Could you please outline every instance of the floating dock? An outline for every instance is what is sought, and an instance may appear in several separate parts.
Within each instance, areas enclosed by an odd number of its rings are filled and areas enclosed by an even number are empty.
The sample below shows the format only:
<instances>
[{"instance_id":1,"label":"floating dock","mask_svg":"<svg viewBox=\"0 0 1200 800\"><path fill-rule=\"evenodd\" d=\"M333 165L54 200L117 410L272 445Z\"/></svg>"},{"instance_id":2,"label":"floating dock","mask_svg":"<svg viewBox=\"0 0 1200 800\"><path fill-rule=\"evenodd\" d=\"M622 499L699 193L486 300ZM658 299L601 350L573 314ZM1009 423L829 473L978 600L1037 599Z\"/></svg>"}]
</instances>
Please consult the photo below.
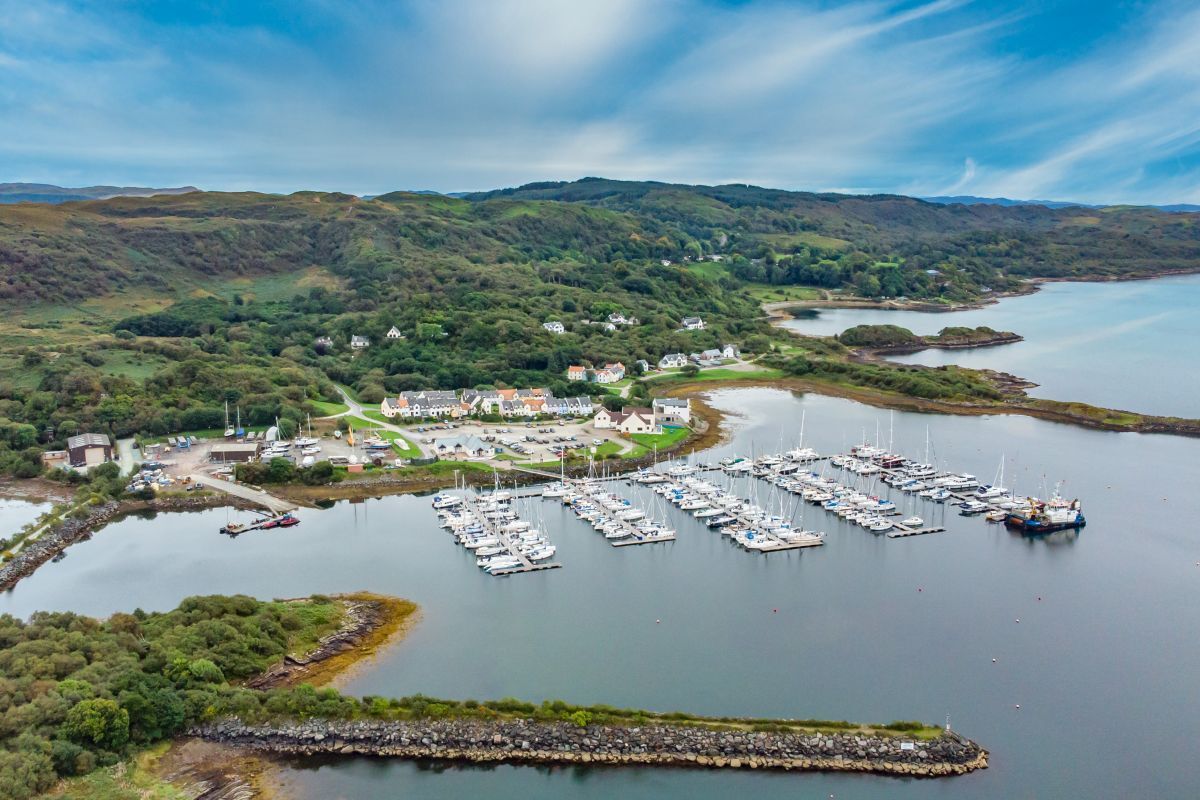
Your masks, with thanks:
<instances>
[{"instance_id":1,"label":"floating dock","mask_svg":"<svg viewBox=\"0 0 1200 800\"><path fill-rule=\"evenodd\" d=\"M520 564L505 568L498 568L487 573L493 576L499 576L538 571L563 567L561 563L552 561L535 562L519 551L513 532L506 531L485 513L479 505L484 496L471 494L464 498L464 504L472 513L488 535L496 538L509 555L518 559ZM475 551L469 551L473 556Z\"/></svg>"}]
</instances>

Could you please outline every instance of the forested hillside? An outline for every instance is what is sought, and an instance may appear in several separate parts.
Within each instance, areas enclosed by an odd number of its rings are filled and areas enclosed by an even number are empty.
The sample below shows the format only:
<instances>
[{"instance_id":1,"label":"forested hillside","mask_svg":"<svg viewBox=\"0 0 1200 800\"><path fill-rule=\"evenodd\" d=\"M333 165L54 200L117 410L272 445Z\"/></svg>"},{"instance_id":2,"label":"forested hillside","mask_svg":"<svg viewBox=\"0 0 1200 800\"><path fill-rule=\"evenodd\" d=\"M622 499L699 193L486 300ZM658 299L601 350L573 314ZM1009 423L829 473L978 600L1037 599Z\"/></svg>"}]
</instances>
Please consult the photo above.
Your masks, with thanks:
<instances>
[{"instance_id":1,"label":"forested hillside","mask_svg":"<svg viewBox=\"0 0 1200 800\"><path fill-rule=\"evenodd\" d=\"M730 253L729 269L738 279L782 285L803 284L834 288L850 285L864 295L967 299L986 289L1012 289L1020 277L1129 276L1200 267L1200 215L1167 212L1145 207L1071 208L1050 209L1041 206L945 205L894 195L862 196L781 191L744 185L692 186L589 178L569 183L542 183L472 195L472 199L506 198L562 201L624 211L680 229L695 239Z\"/></svg>"},{"instance_id":2,"label":"forested hillside","mask_svg":"<svg viewBox=\"0 0 1200 800\"><path fill-rule=\"evenodd\" d=\"M1135 208L1103 209L939 205L903 197L820 195L737 186L694 187L588 179L568 184L537 184L462 198L398 192L367 200L343 194L300 192L288 196L206 192L0 208L0 473L37 474L39 453L79 431L154 435L219 427L227 401L252 425L303 418L313 400L336 400L333 380L352 385L368 403L407 389L547 385L560 394L587 390L564 382L568 364L647 361L733 342L752 355L770 347L772 333L758 307L769 285L799 284L868 295L962 301L1015 286L1025 276L1137 275L1200 267L1198 216ZM680 332L683 316L703 316L706 331ZM371 347L352 355L347 345L352 334L371 338ZM609 330L604 323L615 312L638 322ZM541 325L561 320L565 333L549 333ZM404 338L384 338L394 325Z\"/></svg>"}]
</instances>

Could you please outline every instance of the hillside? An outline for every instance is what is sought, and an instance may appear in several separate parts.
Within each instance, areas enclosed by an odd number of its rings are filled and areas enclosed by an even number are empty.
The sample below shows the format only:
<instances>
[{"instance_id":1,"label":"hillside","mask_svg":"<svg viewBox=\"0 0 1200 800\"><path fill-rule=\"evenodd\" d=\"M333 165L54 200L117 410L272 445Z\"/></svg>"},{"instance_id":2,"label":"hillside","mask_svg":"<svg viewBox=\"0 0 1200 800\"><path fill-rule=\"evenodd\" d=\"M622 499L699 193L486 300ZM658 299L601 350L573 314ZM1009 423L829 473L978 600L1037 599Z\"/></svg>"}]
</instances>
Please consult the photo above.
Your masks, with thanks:
<instances>
[{"instance_id":1,"label":"hillside","mask_svg":"<svg viewBox=\"0 0 1200 800\"><path fill-rule=\"evenodd\" d=\"M794 284L952 302L1019 285L1020 276L1138 275L1200 266L1197 216L1140 209L1107 210L938 205L901 197L854 197L783 192L744 186L689 187L592 179L569 184L539 184L464 198L399 191L368 200L342 194L192 193L0 207L0 443L0 473L31 476L39 471L38 453L78 431L158 435L220 426L226 401L251 425L302 420L312 401L338 399L332 382L352 386L367 403L410 389L546 385L559 394L587 391L564 381L567 365L656 360L670 352L692 352L733 342L752 357L784 342L762 317L759 302L772 285ZM807 342L792 372L927 397L999 397L987 381L963 373L902 374L888 365L847 366L844 352ZM616 312L639 321L610 331L603 323ZM680 320L702 315L706 330L682 333ZM349 352L351 335L370 337L368 350ZM566 332L553 335L541 325L560 320ZM333 347L316 346L318 336L332 336ZM384 337L394 325L403 338Z\"/></svg>"},{"instance_id":2,"label":"hillside","mask_svg":"<svg viewBox=\"0 0 1200 800\"><path fill-rule=\"evenodd\" d=\"M160 188L138 187L97 186L69 188L48 184L22 183L0 183L0 204L28 202L39 203L60 203L79 200L105 199L121 196L145 196L179 194L198 191L195 187Z\"/></svg>"},{"instance_id":3,"label":"hillside","mask_svg":"<svg viewBox=\"0 0 1200 800\"><path fill-rule=\"evenodd\" d=\"M728 249L747 257L743 262L732 258L728 269L740 279L782 285L852 286L863 295L968 299L986 289L1012 289L1022 277L1124 277L1200 268L1200 215L1166 212L1144 207L1103 208L940 204L894 195L861 196L780 191L744 185L692 186L589 178L569 183L540 183L468 196L474 199L496 198L555 200L625 211L674 226L700 241L729 241Z\"/></svg>"},{"instance_id":4,"label":"hillside","mask_svg":"<svg viewBox=\"0 0 1200 800\"><path fill-rule=\"evenodd\" d=\"M309 400L337 400L331 380L354 386L365 403L407 389L539 384L566 394L565 371L570 363L632 362L737 341L746 350L765 345L768 329L750 297L720 292L710 280L662 260L681 251L684 242L667 227L622 212L571 204L500 199L480 202L398 192L368 201L345 195L300 193L289 196L194 193L175 196L0 208L0 293L10 312L0 323L0 445L0 471L25 474L35 469L34 445L52 448L77 431L100 429L118 436L141 432L154 435L220 426L226 400L252 425L303 418ZM610 331L598 323L615 311L638 318L639 324ZM678 333L681 317L700 314L710 325L704 332ZM347 347L351 334L371 337L372 348L352 355ZM541 328L550 319L562 321L568 332L556 336ZM332 349L314 347L321 334L334 338ZM384 338L393 325L405 334L402 340Z\"/></svg>"}]
</instances>

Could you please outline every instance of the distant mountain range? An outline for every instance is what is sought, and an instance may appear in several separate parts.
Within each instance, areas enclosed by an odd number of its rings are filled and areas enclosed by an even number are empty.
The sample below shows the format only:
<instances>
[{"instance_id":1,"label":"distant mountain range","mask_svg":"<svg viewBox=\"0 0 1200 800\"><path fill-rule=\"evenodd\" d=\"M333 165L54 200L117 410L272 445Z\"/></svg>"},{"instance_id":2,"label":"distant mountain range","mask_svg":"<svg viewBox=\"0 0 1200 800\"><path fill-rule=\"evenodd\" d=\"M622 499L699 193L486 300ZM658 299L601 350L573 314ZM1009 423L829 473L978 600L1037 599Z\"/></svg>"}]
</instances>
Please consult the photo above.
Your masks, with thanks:
<instances>
[{"instance_id":1,"label":"distant mountain range","mask_svg":"<svg viewBox=\"0 0 1200 800\"><path fill-rule=\"evenodd\" d=\"M1110 207L1110 204L1094 204L1066 201L1032 200L1016 200L1008 198L993 198L959 195L961 196L928 196L918 198L930 202L944 204L985 205L995 205L1004 207L1035 205L1053 209L1074 207L1093 208L1099 208ZM1190 204L1173 204L1144 206L1170 212L1195 212L1200 211L1200 205Z\"/></svg>"},{"instance_id":2,"label":"distant mountain range","mask_svg":"<svg viewBox=\"0 0 1200 800\"><path fill-rule=\"evenodd\" d=\"M199 191L196 187L191 186L168 188L98 186L70 188L47 184L25 183L0 183L0 204L9 204L23 202L50 203L59 203L84 200L98 200L124 196L147 197L157 195L176 195Z\"/></svg>"}]
</instances>

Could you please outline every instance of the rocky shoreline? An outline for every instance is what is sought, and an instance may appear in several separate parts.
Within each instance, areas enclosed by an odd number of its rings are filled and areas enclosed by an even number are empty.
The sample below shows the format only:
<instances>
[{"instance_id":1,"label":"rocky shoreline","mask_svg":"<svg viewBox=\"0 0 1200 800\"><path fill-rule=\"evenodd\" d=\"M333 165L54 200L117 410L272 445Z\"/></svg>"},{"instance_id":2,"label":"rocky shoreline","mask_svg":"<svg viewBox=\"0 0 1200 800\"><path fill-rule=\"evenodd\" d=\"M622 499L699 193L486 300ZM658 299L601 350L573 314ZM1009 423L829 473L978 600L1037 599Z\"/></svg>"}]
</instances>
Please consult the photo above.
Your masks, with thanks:
<instances>
[{"instance_id":1,"label":"rocky shoreline","mask_svg":"<svg viewBox=\"0 0 1200 800\"><path fill-rule=\"evenodd\" d=\"M10 590L22 579L33 573L38 567L62 553L71 545L90 537L92 533L107 524L129 514L147 511L186 511L238 504L229 497L213 495L161 498L148 501L138 500L117 501L111 500L91 508L87 516L80 518L66 518L54 528L26 545L11 560L0 565L0 591Z\"/></svg>"},{"instance_id":2,"label":"rocky shoreline","mask_svg":"<svg viewBox=\"0 0 1200 800\"><path fill-rule=\"evenodd\" d=\"M342 755L426 759L478 763L572 764L854 772L928 778L960 775L987 767L987 752L975 743L952 732L930 740L852 733L761 732L693 726L653 724L638 726L592 725L581 727L564 723L547 723L526 719L486 720L464 719L396 721L312 721L271 725L250 725L228 718L190 729L188 736L284 756Z\"/></svg>"},{"instance_id":3,"label":"rocky shoreline","mask_svg":"<svg viewBox=\"0 0 1200 800\"><path fill-rule=\"evenodd\" d=\"M982 348L1015 343L1024 341L1024 337L1018 334L1007 332L1000 332L993 336L973 340L957 341L953 340L941 341L936 336L920 337L921 341L912 343L876 346L859 348L856 352L868 355L895 355L916 353L928 349L938 349L949 350Z\"/></svg>"},{"instance_id":4,"label":"rocky shoreline","mask_svg":"<svg viewBox=\"0 0 1200 800\"><path fill-rule=\"evenodd\" d=\"M334 658L360 649L373 635L387 624L391 610L384 598L376 598L363 595L335 597L345 603L344 617L341 624L336 630L322 638L315 649L301 656L287 655L283 660L260 675L247 681L247 687L262 690L298 684L303 681L310 682L316 668Z\"/></svg>"}]
</instances>

